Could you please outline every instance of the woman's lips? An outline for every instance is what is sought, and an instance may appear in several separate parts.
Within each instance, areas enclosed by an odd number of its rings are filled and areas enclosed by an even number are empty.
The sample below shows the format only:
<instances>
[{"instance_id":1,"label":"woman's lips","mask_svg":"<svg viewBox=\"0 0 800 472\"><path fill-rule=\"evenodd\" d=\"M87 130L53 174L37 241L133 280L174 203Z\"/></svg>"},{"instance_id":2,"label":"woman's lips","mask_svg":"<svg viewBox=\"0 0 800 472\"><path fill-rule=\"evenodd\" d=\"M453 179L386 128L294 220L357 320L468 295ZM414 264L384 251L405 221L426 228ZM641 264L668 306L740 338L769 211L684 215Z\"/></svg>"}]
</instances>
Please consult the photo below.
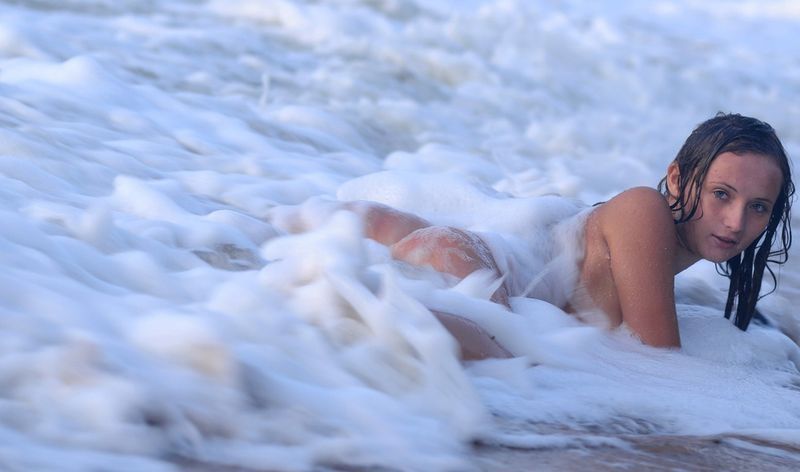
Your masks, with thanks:
<instances>
[{"instance_id":1,"label":"woman's lips","mask_svg":"<svg viewBox=\"0 0 800 472\"><path fill-rule=\"evenodd\" d=\"M736 246L737 242L735 239L727 238L715 235L712 234L712 238L718 246L727 249L731 248Z\"/></svg>"}]
</instances>

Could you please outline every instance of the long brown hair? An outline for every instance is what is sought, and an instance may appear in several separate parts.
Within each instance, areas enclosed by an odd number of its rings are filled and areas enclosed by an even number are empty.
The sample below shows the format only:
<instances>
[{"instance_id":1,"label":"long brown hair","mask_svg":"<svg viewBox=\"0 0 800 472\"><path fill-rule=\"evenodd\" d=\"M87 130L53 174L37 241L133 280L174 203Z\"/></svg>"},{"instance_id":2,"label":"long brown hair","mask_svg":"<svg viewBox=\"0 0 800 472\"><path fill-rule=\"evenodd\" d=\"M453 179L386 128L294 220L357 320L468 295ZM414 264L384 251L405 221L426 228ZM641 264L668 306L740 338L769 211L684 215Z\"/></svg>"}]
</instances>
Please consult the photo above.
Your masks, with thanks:
<instances>
[{"instance_id":1,"label":"long brown hair","mask_svg":"<svg viewBox=\"0 0 800 472\"><path fill-rule=\"evenodd\" d=\"M700 189L712 162L719 155L726 152L732 152L736 154L751 153L767 156L775 160L783 174L782 186L772 211L767 227L762 234L741 253L717 265L717 271L731 280L725 310L725 317L729 319L735 306L734 324L741 329L746 330L756 310L764 271L768 272L773 280L773 292L778 281L770 264L782 265L787 261L792 239L790 221L791 200L795 190L792 180L789 160L782 144L771 126L757 119L736 114L719 114L697 126L680 149L674 161L678 166L680 176L678 194L670 207L679 217L675 220L675 224L682 224L692 219L699 207ZM658 189L666 196L668 192L665 176L658 185ZM777 249L772 248L780 240Z\"/></svg>"}]
</instances>

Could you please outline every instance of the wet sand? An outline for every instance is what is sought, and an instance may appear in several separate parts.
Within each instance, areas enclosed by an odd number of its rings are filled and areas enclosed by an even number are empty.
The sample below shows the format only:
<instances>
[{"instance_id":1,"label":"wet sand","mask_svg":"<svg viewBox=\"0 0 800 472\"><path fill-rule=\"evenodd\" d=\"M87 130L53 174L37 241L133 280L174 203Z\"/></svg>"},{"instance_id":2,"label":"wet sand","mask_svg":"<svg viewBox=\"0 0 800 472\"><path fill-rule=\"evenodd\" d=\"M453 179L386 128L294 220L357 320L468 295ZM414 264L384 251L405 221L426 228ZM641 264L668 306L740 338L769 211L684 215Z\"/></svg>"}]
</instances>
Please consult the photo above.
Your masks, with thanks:
<instances>
[{"instance_id":1,"label":"wet sand","mask_svg":"<svg viewBox=\"0 0 800 472\"><path fill-rule=\"evenodd\" d=\"M705 437L654 435L642 436L616 436L620 439L630 444L630 448L605 447L562 449L544 449L530 450L477 446L476 451L476 463L480 470L489 471L520 470L552 471L613 471L626 470L641 471L800 471L800 445L792 446L741 436L719 436Z\"/></svg>"},{"instance_id":2,"label":"wet sand","mask_svg":"<svg viewBox=\"0 0 800 472\"><path fill-rule=\"evenodd\" d=\"M663 435L627 436L622 435L612 437L625 443L630 447L594 447L529 449L476 445L473 449L475 470L490 472L521 471L591 471L598 472L628 470L633 471L723 471L736 472L753 471L766 472L770 471L791 472L800 470L800 445L787 445L744 436L733 435L704 437ZM185 472L271 472L280 469L259 469L222 466L181 459L174 462ZM401 465L397 468L375 467L355 467L344 465L328 465L315 468L318 472L334 471L341 472L391 472L404 470Z\"/></svg>"}]
</instances>

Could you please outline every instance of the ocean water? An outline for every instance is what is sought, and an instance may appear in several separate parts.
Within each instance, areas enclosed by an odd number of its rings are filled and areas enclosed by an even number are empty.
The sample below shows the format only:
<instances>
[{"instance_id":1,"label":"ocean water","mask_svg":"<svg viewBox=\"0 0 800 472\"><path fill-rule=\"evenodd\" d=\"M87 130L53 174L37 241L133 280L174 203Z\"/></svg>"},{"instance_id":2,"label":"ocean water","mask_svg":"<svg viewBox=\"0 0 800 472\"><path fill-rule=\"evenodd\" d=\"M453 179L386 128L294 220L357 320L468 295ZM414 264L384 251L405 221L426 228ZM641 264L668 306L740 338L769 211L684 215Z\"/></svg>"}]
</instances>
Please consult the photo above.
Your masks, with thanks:
<instances>
[{"instance_id":1,"label":"ocean water","mask_svg":"<svg viewBox=\"0 0 800 472\"><path fill-rule=\"evenodd\" d=\"M337 210L336 200L369 197L441 222L488 232L536 232L528 203L550 193L593 204L636 184L655 186L691 128L720 110L757 116L775 126L791 157L800 155L799 55L800 7L794 1L662 1L658 2L479 0L172 0L6 0L0 11L0 469L25 471L340 470L496 470L556 467L647 467L655 469L766 468L791 470L800 463L800 265L795 258L781 269L778 289L760 303L777 328L754 326L744 334L722 318L725 282L708 263L692 267L676 280L682 351L644 347L625 332L586 325L543 301L515 297L511 314L488 301L487 280L480 273L461 282L393 262L386 248L363 237L362 221L352 212ZM515 359L460 363L454 342L425 307L448 308L478 321L516 354ZM540 212L560 211L547 203Z\"/></svg>"}]
</instances>

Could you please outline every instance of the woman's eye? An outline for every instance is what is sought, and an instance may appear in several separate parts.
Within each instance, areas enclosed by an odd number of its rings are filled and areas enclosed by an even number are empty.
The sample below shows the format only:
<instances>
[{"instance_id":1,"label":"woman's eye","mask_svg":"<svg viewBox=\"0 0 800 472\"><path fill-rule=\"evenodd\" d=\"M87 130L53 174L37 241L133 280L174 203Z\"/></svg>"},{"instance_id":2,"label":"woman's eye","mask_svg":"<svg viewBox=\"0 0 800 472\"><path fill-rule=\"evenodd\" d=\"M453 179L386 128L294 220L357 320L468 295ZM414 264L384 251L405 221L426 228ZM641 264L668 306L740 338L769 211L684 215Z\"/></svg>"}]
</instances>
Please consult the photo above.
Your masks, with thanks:
<instances>
[{"instance_id":1,"label":"woman's eye","mask_svg":"<svg viewBox=\"0 0 800 472\"><path fill-rule=\"evenodd\" d=\"M766 213L769 211L768 210L767 206L761 203L753 203L752 208L758 213Z\"/></svg>"},{"instance_id":2,"label":"woman's eye","mask_svg":"<svg viewBox=\"0 0 800 472\"><path fill-rule=\"evenodd\" d=\"M722 190L714 190L713 193L714 196L719 199L726 199L728 195L726 191Z\"/></svg>"}]
</instances>

